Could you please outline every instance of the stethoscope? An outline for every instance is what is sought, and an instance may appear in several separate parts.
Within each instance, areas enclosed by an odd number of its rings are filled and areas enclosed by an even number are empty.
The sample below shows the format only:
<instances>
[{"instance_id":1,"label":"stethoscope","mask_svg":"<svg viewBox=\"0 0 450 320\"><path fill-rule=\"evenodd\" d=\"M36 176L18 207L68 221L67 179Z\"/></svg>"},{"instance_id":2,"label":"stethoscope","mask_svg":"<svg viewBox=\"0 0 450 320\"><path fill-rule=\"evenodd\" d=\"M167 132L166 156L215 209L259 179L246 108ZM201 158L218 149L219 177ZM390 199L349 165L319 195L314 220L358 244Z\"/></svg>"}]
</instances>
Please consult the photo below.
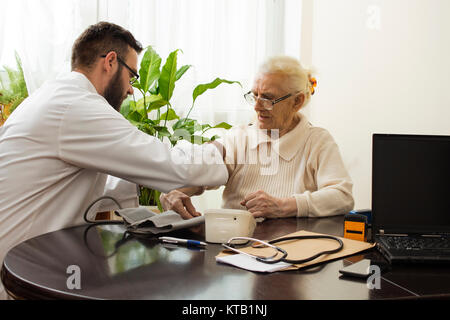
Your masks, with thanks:
<instances>
[{"instance_id":1,"label":"stethoscope","mask_svg":"<svg viewBox=\"0 0 450 320\"><path fill-rule=\"evenodd\" d=\"M323 255L337 253L343 249L343 241L337 237L326 235L306 235L302 236L298 236L284 237L272 240L268 242L248 237L234 237L228 240L227 244L222 244L223 247L234 252L246 255L257 260L257 261L269 264L274 264L279 262L283 262L291 264L302 264L313 260ZM329 239L335 241L339 244L339 247L329 250L322 251L310 257L298 260L289 259L287 258L288 254L286 250L273 244L286 241L295 240L305 240L308 239ZM247 246L248 242L254 242L251 247L258 248L270 247L276 251L272 256L265 257L247 253L236 248L236 246ZM247 240L244 244L240 243L238 244L232 242ZM281 257L275 258L280 254L281 252Z\"/></svg>"}]
</instances>

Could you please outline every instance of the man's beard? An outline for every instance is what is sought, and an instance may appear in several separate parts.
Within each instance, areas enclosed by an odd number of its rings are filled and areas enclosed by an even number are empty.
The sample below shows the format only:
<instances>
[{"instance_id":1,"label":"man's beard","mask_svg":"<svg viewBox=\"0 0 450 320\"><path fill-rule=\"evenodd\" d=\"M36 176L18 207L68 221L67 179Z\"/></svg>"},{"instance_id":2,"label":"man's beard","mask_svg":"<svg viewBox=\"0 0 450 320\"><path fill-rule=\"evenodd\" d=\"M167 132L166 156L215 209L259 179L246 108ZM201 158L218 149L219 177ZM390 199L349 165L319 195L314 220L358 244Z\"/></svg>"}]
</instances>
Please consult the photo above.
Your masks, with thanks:
<instances>
[{"instance_id":1,"label":"man's beard","mask_svg":"<svg viewBox=\"0 0 450 320\"><path fill-rule=\"evenodd\" d=\"M120 67L109 83L105 90L104 97L108 102L115 110L119 112L120 110L121 105L125 97L123 95L124 89L121 83L122 83L120 77L121 73L121 69Z\"/></svg>"}]
</instances>

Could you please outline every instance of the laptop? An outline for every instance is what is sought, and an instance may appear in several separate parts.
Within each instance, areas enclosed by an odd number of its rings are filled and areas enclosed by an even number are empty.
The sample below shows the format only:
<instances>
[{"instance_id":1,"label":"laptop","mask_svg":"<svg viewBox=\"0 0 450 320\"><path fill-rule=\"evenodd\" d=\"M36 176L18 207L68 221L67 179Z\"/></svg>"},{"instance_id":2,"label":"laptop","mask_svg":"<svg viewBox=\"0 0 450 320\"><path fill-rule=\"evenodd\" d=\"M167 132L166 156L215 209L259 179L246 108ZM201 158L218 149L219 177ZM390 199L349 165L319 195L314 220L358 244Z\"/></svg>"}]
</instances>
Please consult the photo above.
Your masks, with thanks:
<instances>
[{"instance_id":1,"label":"laptop","mask_svg":"<svg viewBox=\"0 0 450 320\"><path fill-rule=\"evenodd\" d=\"M414 135L384 134L373 134L372 173L372 239L377 242L377 247L390 263L427 262L450 262L450 136Z\"/></svg>"}]
</instances>

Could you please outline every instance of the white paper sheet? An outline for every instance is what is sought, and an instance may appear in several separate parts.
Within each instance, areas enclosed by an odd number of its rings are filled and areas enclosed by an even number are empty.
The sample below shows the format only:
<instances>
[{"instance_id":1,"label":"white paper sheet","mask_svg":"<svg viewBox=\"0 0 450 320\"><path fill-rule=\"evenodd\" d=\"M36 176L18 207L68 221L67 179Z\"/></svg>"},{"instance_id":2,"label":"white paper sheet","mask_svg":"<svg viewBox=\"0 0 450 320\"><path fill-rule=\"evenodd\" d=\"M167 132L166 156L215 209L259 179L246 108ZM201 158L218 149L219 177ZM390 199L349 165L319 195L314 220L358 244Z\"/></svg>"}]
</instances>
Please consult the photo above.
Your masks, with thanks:
<instances>
[{"instance_id":1,"label":"white paper sheet","mask_svg":"<svg viewBox=\"0 0 450 320\"><path fill-rule=\"evenodd\" d=\"M219 262L228 264L244 269L251 271L262 272L273 272L281 270L291 266L293 264L283 263L285 262L280 262L273 264L269 264L257 261L256 259L250 257L243 254L234 254L232 255L224 256L220 257L216 257L216 261Z\"/></svg>"}]
</instances>

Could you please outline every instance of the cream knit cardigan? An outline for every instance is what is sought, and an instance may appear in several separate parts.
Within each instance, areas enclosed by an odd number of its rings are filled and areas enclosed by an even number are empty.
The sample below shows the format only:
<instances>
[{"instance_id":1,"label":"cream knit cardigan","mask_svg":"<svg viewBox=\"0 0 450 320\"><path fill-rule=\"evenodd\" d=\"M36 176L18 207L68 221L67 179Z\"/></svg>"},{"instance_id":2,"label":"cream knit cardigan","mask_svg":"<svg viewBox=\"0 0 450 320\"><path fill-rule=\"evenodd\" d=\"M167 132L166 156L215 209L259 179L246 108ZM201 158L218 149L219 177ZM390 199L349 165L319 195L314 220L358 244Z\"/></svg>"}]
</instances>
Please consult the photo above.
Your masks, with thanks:
<instances>
[{"instance_id":1,"label":"cream knit cardigan","mask_svg":"<svg viewBox=\"0 0 450 320\"><path fill-rule=\"evenodd\" d=\"M344 214L353 209L354 203L352 192L352 181L344 165L337 145L328 131L322 128L312 126L304 115L300 113L300 121L295 128L278 139L272 133L272 139L267 135L265 130L261 130L254 126L238 127L229 131L223 140L227 152L226 161L229 174L229 178L224 190L222 208L246 209L239 203L249 194L260 189L277 198L295 197L297 206L296 217L321 217ZM272 215L268 217L276 218L290 216L295 216L295 214L281 216Z\"/></svg>"}]
</instances>

